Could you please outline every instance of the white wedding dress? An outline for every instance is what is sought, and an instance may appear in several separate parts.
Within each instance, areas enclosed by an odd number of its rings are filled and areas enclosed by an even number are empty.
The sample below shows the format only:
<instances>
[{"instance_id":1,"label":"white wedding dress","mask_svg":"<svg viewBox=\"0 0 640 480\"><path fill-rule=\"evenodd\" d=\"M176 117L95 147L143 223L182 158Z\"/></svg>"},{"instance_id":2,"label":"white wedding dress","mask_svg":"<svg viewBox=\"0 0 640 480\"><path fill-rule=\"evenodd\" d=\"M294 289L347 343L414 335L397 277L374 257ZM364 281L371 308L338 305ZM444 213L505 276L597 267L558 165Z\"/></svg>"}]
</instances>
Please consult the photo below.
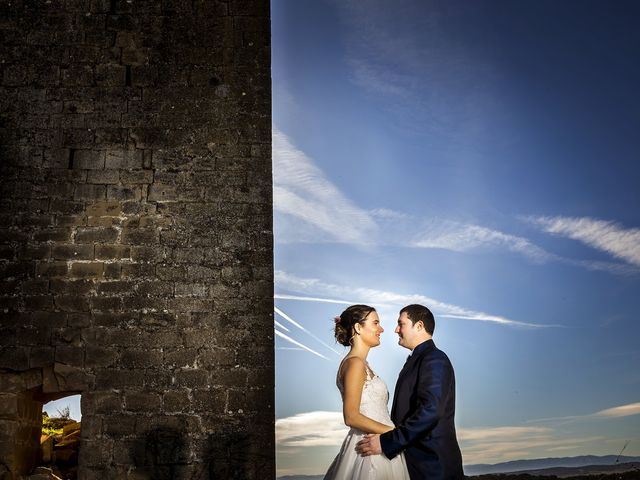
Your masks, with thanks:
<instances>
[{"instance_id":1,"label":"white wedding dress","mask_svg":"<svg viewBox=\"0 0 640 480\"><path fill-rule=\"evenodd\" d=\"M324 480L409 480L404 454L400 454L390 460L383 455L374 455L363 457L355 451L356 443L362 439L365 433L351 427L338 454L325 475ZM367 367L367 378L364 384L361 398L360 413L376 421L386 425L393 426L388 409L389 394L386 385L382 379ZM338 374L337 385L344 398L344 387Z\"/></svg>"}]
</instances>

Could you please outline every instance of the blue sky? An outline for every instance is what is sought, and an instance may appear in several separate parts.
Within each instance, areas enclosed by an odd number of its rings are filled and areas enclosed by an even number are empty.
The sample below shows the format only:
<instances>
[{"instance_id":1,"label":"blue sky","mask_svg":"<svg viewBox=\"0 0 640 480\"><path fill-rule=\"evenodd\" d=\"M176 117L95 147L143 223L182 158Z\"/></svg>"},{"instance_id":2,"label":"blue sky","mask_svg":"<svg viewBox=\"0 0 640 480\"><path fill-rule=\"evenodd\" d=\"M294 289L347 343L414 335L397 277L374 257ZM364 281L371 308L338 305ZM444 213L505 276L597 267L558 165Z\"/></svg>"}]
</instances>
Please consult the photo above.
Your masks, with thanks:
<instances>
[{"instance_id":1,"label":"blue sky","mask_svg":"<svg viewBox=\"0 0 640 480\"><path fill-rule=\"evenodd\" d=\"M391 388L408 352L398 346L393 330L399 308L408 303L425 303L436 313L435 343L449 354L456 370L458 395L456 420L464 461L468 464L557 456L617 454L628 440L626 454L640 455L639 291L640 283L640 135L640 60L640 32L636 27L640 6L634 2L550 1L366 1L272 0L272 23L276 304L276 394L278 474L322 474L337 452L345 431L334 373L345 350L332 340L332 320L348 303L365 302L377 307L386 330L380 347L371 351L370 362Z\"/></svg>"}]
</instances>

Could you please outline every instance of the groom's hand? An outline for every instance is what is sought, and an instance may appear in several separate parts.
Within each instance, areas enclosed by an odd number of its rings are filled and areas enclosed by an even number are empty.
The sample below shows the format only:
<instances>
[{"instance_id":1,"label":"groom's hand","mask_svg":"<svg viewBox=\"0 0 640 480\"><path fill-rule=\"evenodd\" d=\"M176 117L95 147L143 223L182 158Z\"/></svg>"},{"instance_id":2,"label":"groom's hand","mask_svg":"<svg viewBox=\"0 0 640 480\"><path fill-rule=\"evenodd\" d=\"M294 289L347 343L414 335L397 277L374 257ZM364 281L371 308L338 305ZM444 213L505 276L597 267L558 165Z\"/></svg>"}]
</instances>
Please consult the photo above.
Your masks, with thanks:
<instances>
[{"instance_id":1,"label":"groom's hand","mask_svg":"<svg viewBox=\"0 0 640 480\"><path fill-rule=\"evenodd\" d=\"M368 434L356 444L356 452L363 456L376 455L382 454L382 451L380 441L380 434Z\"/></svg>"}]
</instances>

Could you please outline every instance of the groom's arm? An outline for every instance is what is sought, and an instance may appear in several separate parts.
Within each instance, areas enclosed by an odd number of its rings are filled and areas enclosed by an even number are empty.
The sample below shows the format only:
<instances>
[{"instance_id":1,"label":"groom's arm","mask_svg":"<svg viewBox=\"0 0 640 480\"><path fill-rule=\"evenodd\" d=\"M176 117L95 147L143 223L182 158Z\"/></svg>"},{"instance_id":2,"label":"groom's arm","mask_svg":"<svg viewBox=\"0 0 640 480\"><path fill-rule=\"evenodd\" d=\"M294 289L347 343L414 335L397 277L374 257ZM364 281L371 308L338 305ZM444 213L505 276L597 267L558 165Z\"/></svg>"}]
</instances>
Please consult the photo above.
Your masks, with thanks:
<instances>
[{"instance_id":1,"label":"groom's arm","mask_svg":"<svg viewBox=\"0 0 640 480\"><path fill-rule=\"evenodd\" d=\"M380 442L382 450L386 457L390 459L394 457L417 439L421 438L433 429L443 415L447 397L451 389L454 377L451 365L446 357L424 358L421 364L416 388L417 392L417 408L404 422L396 426L396 428L380 436Z\"/></svg>"}]
</instances>

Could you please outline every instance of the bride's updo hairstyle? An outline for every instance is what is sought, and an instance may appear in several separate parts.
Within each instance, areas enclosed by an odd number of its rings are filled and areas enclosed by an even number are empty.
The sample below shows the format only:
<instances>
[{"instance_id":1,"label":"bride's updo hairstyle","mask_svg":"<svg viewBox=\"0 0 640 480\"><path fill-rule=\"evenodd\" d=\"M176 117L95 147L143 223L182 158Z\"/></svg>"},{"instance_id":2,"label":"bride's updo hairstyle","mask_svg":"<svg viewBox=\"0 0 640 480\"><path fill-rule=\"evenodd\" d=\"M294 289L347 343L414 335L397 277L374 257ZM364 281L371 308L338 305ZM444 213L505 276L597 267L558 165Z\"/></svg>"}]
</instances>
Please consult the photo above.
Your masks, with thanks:
<instances>
[{"instance_id":1,"label":"bride's updo hairstyle","mask_svg":"<svg viewBox=\"0 0 640 480\"><path fill-rule=\"evenodd\" d=\"M366 318L370 313L375 311L375 308L365 305L360 304L350 306L341 313L339 317L335 317L335 336L336 342L347 347L351 345L353 338L356 334L355 327L356 324L363 324Z\"/></svg>"}]
</instances>

